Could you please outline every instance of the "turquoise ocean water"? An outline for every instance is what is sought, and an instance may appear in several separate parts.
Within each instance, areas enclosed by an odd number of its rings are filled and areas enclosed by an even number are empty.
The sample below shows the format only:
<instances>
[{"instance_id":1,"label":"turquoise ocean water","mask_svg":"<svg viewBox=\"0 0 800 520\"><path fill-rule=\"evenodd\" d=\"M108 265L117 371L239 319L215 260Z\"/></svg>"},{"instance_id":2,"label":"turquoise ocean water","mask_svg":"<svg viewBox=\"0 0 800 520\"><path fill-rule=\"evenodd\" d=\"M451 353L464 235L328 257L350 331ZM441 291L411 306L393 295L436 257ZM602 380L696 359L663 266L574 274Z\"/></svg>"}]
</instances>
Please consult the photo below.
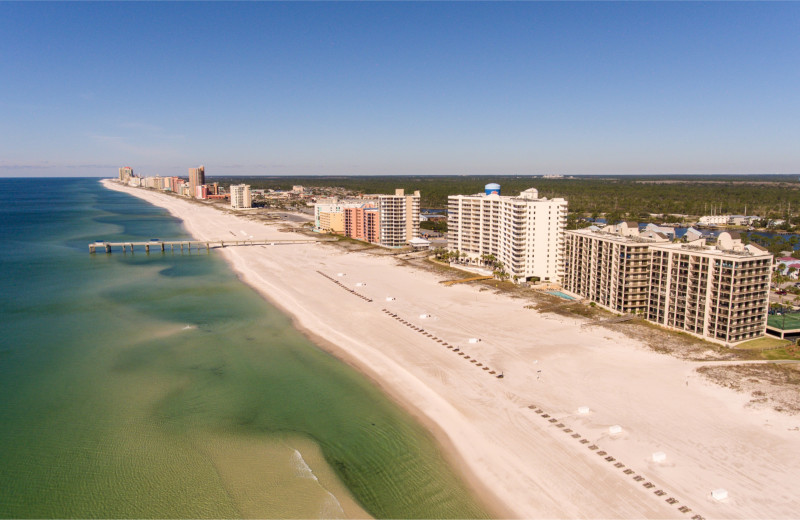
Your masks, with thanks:
<instances>
[{"instance_id":1,"label":"turquoise ocean water","mask_svg":"<svg viewBox=\"0 0 800 520\"><path fill-rule=\"evenodd\" d=\"M350 368L314 346L293 328L289 320L239 281L215 253L88 255L88 243L97 240L137 240L187 238L179 223L165 212L128 195L105 190L96 179L0 179L0 439L0 517L196 518L263 517L322 518L364 514L393 518L485 517L443 459L428 433Z\"/></svg>"}]
</instances>

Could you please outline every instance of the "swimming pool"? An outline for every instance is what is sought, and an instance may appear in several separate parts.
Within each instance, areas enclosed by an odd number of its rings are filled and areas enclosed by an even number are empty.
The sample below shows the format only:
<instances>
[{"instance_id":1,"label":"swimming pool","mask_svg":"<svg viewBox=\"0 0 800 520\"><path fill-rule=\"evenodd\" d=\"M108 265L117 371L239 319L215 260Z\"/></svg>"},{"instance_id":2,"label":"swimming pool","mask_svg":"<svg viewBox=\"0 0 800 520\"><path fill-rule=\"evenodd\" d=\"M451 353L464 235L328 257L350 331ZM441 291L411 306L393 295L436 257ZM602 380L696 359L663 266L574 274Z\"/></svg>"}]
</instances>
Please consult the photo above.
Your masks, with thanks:
<instances>
[{"instance_id":1,"label":"swimming pool","mask_svg":"<svg viewBox=\"0 0 800 520\"><path fill-rule=\"evenodd\" d=\"M545 291L549 294L551 294L562 298L568 300L575 300L575 298L569 295L559 291Z\"/></svg>"}]
</instances>

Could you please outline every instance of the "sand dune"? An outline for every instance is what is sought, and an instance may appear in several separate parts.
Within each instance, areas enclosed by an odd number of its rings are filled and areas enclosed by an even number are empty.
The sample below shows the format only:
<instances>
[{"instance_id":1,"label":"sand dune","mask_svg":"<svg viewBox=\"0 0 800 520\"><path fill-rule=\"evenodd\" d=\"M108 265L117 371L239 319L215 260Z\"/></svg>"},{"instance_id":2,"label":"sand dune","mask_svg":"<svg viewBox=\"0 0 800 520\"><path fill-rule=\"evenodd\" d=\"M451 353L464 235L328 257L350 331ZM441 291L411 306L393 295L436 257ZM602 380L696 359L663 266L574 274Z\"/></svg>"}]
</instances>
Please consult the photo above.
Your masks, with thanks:
<instances>
[{"instance_id":1,"label":"sand dune","mask_svg":"<svg viewBox=\"0 0 800 520\"><path fill-rule=\"evenodd\" d=\"M695 364L649 351L636 341L603 328L580 328L580 321L526 309L521 301L466 285L442 286L435 274L402 266L390 257L348 252L328 243L224 248L218 250L247 283L294 318L296 324L337 356L361 370L427 425L479 496L496 515L529 518L741 518L797 518L795 483L800 475L800 418L744 407L747 397L711 384L693 373ZM267 225L148 190L129 188L104 180L109 189L123 190L171 211L197 239L217 239L244 232L257 238L285 239L293 236ZM726 489L729 497L719 501L710 495L713 489ZM658 463L652 458L659 451L666 457ZM578 413L579 407L589 407L589 413Z\"/></svg>"}]
</instances>

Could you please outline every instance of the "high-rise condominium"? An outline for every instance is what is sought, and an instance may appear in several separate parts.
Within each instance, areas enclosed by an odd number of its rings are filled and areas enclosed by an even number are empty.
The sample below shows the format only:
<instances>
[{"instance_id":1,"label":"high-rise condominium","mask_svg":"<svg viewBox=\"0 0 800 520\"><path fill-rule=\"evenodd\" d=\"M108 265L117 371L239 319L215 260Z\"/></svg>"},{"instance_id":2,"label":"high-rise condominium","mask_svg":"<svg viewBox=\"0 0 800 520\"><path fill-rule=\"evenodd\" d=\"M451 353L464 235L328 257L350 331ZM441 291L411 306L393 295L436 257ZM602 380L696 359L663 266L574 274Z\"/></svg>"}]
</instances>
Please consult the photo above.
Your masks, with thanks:
<instances>
[{"instance_id":1,"label":"high-rise condominium","mask_svg":"<svg viewBox=\"0 0 800 520\"><path fill-rule=\"evenodd\" d=\"M126 183L130 180L133 175L133 169L130 167L122 167L120 168L119 169L119 180L124 183Z\"/></svg>"},{"instance_id":2,"label":"high-rise condominium","mask_svg":"<svg viewBox=\"0 0 800 520\"><path fill-rule=\"evenodd\" d=\"M406 245L411 239L419 237L420 191L415 191L413 195L405 195L403 189L396 189L394 195L378 195L380 245L387 247L401 247Z\"/></svg>"},{"instance_id":3,"label":"high-rise condominium","mask_svg":"<svg viewBox=\"0 0 800 520\"><path fill-rule=\"evenodd\" d=\"M202 165L197 168L189 168L189 188L191 196L194 197L197 191L195 187L205 184L204 169Z\"/></svg>"},{"instance_id":4,"label":"high-rise condominium","mask_svg":"<svg viewBox=\"0 0 800 520\"><path fill-rule=\"evenodd\" d=\"M566 264L565 289L613 311L640 314L651 322L720 343L733 344L762 336L766 333L772 254L755 244L746 244L733 232L722 232L714 245L707 245L703 238L675 244L659 233L639 233L636 223L622 223L609 232L591 228L566 232Z\"/></svg>"},{"instance_id":5,"label":"high-rise condominium","mask_svg":"<svg viewBox=\"0 0 800 520\"><path fill-rule=\"evenodd\" d=\"M539 198L537 189L531 188L524 191L518 196L499 196L499 186L491 189L487 188L486 192L474 195L453 195L448 197L448 249L464 254L468 263L479 266L487 262L486 258L493 258L493 262L501 261L503 270L515 281L520 282L536 277L543 281L559 282L563 276L564 232L566 224L567 202L564 198Z\"/></svg>"},{"instance_id":6,"label":"high-rise condominium","mask_svg":"<svg viewBox=\"0 0 800 520\"><path fill-rule=\"evenodd\" d=\"M230 185L231 208L237 209L244 208L251 208L252 206L250 186L245 184L238 185Z\"/></svg>"}]
</instances>

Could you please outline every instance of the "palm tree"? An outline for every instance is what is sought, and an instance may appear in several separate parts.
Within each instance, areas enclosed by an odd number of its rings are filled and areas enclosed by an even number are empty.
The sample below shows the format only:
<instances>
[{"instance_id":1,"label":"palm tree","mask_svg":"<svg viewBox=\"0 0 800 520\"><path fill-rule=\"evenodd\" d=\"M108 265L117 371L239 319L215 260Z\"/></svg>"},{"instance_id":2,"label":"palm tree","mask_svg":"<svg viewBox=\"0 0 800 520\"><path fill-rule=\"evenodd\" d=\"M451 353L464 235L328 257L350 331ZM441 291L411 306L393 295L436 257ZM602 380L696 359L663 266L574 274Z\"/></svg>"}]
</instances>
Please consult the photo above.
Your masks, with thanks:
<instances>
[{"instance_id":1,"label":"palm tree","mask_svg":"<svg viewBox=\"0 0 800 520\"><path fill-rule=\"evenodd\" d=\"M460 251L456 249L457 250L450 251L448 254L448 259L451 263L454 259L457 261L461 255Z\"/></svg>"},{"instance_id":2,"label":"palm tree","mask_svg":"<svg viewBox=\"0 0 800 520\"><path fill-rule=\"evenodd\" d=\"M502 281L503 281L509 278L509 276L504 269L504 265L501 261L496 261L494 268L493 275Z\"/></svg>"},{"instance_id":3,"label":"palm tree","mask_svg":"<svg viewBox=\"0 0 800 520\"><path fill-rule=\"evenodd\" d=\"M778 286L785 282L785 278L783 272L786 268L786 264L780 262L778 265L774 273L773 278L773 282Z\"/></svg>"}]
</instances>

